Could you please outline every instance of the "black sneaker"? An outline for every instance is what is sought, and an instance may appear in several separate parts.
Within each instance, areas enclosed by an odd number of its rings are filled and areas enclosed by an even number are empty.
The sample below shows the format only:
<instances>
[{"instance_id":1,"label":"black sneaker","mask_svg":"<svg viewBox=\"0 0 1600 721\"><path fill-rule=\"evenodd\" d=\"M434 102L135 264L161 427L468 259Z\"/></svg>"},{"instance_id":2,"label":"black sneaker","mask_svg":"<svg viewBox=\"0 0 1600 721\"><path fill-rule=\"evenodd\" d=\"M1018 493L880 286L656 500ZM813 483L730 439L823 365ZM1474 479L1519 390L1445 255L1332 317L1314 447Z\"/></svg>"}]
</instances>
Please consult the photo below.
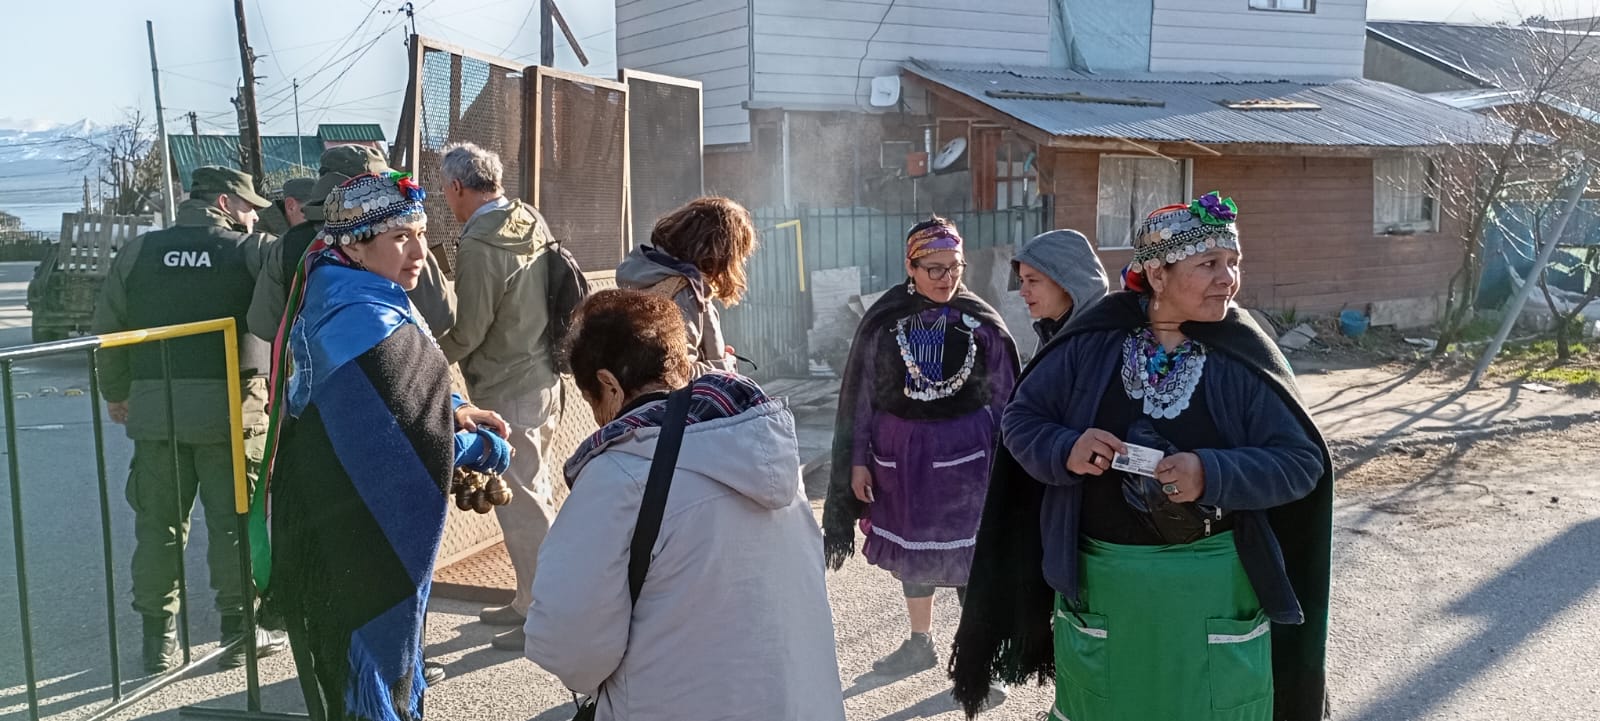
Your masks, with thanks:
<instances>
[{"instance_id":1,"label":"black sneaker","mask_svg":"<svg viewBox=\"0 0 1600 721\"><path fill-rule=\"evenodd\" d=\"M247 644L243 643L243 618L236 616L224 616L222 620L221 633L221 644L227 646L237 641L241 641L222 655L218 662L222 669L232 669L244 665L248 651ZM289 645L287 633L283 631L268 630L258 627L255 631L256 655L257 660L278 654L288 650Z\"/></svg>"},{"instance_id":2,"label":"black sneaker","mask_svg":"<svg viewBox=\"0 0 1600 721\"><path fill-rule=\"evenodd\" d=\"M182 657L177 646L175 619L146 616L143 620L143 644L142 651L144 670L147 675L159 675L178 668L182 663Z\"/></svg>"},{"instance_id":3,"label":"black sneaker","mask_svg":"<svg viewBox=\"0 0 1600 721\"><path fill-rule=\"evenodd\" d=\"M938 661L930 634L914 632L897 650L874 663L872 670L876 673L900 677L912 675L935 667Z\"/></svg>"}]
</instances>

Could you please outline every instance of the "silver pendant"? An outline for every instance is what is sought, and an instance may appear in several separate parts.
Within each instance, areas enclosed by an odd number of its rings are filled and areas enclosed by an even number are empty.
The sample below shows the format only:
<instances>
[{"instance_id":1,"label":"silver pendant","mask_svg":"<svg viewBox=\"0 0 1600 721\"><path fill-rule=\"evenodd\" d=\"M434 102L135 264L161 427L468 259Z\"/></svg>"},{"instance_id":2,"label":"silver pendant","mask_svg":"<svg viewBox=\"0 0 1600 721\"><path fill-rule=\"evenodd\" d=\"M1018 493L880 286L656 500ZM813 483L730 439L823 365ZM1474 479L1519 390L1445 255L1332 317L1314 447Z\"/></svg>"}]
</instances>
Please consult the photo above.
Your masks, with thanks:
<instances>
[{"instance_id":1,"label":"silver pendant","mask_svg":"<svg viewBox=\"0 0 1600 721\"><path fill-rule=\"evenodd\" d=\"M980 321L973 316L963 313L962 318L963 323L970 329L977 329L980 325Z\"/></svg>"}]
</instances>

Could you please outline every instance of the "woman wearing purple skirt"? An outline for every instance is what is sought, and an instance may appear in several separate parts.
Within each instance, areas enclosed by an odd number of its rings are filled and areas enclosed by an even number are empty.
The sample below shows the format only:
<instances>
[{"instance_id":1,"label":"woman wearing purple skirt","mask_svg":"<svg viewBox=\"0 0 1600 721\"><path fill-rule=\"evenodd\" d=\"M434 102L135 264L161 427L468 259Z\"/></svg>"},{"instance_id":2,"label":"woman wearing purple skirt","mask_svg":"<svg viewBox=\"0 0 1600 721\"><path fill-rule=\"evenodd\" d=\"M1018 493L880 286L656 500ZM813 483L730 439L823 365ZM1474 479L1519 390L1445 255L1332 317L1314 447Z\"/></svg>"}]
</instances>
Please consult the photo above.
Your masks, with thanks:
<instances>
[{"instance_id":1,"label":"woman wearing purple skirt","mask_svg":"<svg viewBox=\"0 0 1600 721\"><path fill-rule=\"evenodd\" d=\"M833 447L833 471L824 514L825 549L829 564L836 571L853 552L856 527L864 533L863 553L869 563L891 572L904 587L911 637L898 649L876 662L873 671L901 678L938 665L930 633L934 590L951 586L963 597L988 481L990 461L998 421L1020 369L1015 343L996 310L960 284L965 265L960 234L951 222L936 217L911 228L906 243L907 283L884 294L867 312L857 330L843 380Z\"/></svg>"}]
</instances>

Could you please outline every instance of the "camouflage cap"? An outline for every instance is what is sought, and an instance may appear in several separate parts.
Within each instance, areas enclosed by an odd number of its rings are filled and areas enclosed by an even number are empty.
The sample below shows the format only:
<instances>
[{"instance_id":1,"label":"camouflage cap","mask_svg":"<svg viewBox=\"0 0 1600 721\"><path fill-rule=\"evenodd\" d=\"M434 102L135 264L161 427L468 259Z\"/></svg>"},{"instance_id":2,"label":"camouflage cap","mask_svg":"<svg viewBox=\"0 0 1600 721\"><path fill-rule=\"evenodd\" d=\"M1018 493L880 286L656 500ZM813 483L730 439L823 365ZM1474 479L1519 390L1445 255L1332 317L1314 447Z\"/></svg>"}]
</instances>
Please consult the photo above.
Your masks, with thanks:
<instances>
[{"instance_id":1,"label":"camouflage cap","mask_svg":"<svg viewBox=\"0 0 1600 721\"><path fill-rule=\"evenodd\" d=\"M316 186L316 179L310 178L295 178L287 181L283 184L282 193L285 198L294 198L303 204L311 200L314 196L314 190Z\"/></svg>"},{"instance_id":2,"label":"camouflage cap","mask_svg":"<svg viewBox=\"0 0 1600 721\"><path fill-rule=\"evenodd\" d=\"M194 170L191 177L191 194L229 194L240 198L259 209L265 209L273 203L256 192L251 176L239 170L218 166L202 166Z\"/></svg>"}]
</instances>

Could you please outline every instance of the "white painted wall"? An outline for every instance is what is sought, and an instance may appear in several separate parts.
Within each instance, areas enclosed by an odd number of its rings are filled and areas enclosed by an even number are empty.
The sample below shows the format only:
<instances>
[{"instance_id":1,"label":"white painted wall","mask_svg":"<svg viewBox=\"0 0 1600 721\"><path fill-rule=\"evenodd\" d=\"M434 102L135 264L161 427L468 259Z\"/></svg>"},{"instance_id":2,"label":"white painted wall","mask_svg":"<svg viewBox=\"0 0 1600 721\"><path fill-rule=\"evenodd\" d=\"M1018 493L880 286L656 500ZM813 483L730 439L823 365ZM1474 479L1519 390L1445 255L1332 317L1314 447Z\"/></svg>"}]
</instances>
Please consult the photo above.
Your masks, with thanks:
<instances>
[{"instance_id":1,"label":"white painted wall","mask_svg":"<svg viewBox=\"0 0 1600 721\"><path fill-rule=\"evenodd\" d=\"M900 65L911 57L959 62L984 62L1047 66L1049 59L1049 0L752 0L754 11L755 72L752 99L756 104L800 108L865 108L873 76L898 74Z\"/></svg>"},{"instance_id":2,"label":"white painted wall","mask_svg":"<svg viewBox=\"0 0 1600 721\"><path fill-rule=\"evenodd\" d=\"M1150 68L1154 72L1228 71L1246 73L1281 73L1287 75L1319 75L1358 78L1362 76L1365 44L1366 0L1315 0L1315 13L1304 13L1252 10L1248 0L1154 0Z\"/></svg>"},{"instance_id":3,"label":"white painted wall","mask_svg":"<svg viewBox=\"0 0 1600 721\"><path fill-rule=\"evenodd\" d=\"M698 80L703 84L706 145L750 142L749 115L743 104L750 99L750 0L616 0L617 48L618 66Z\"/></svg>"}]
</instances>

